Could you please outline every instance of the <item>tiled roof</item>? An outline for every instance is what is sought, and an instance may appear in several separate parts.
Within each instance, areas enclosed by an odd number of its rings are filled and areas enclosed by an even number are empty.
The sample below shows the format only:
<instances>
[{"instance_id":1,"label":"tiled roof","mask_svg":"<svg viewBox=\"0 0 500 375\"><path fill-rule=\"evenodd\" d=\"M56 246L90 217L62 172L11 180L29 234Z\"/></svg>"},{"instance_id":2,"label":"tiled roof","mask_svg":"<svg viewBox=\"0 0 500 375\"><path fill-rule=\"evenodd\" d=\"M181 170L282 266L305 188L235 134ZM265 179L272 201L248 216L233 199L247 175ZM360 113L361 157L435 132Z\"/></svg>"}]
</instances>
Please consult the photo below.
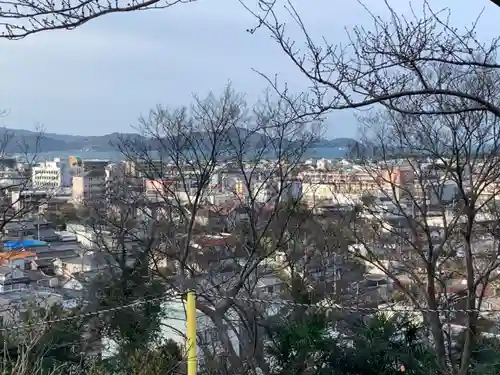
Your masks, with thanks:
<instances>
[{"instance_id":1,"label":"tiled roof","mask_svg":"<svg viewBox=\"0 0 500 375\"><path fill-rule=\"evenodd\" d=\"M23 251L14 251L10 252L0 252L0 262L4 261L8 261L18 259L24 259L30 257L36 257L37 254L33 252Z\"/></svg>"},{"instance_id":2,"label":"tiled roof","mask_svg":"<svg viewBox=\"0 0 500 375\"><path fill-rule=\"evenodd\" d=\"M234 245L235 241L233 237L223 236L208 236L208 235L200 238L195 242L202 247L209 247L226 246L230 246Z\"/></svg>"}]
</instances>

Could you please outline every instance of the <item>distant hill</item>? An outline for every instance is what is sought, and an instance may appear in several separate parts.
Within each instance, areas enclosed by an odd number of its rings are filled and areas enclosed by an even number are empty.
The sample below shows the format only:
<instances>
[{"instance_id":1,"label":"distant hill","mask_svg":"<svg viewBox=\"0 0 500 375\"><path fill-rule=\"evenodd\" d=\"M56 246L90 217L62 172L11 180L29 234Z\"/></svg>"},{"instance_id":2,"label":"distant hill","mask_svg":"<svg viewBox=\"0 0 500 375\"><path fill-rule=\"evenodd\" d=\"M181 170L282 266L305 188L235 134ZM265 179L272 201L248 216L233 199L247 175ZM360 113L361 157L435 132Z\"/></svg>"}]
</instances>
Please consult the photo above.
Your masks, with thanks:
<instances>
[{"instance_id":1,"label":"distant hill","mask_svg":"<svg viewBox=\"0 0 500 375\"><path fill-rule=\"evenodd\" d=\"M351 138L335 138L333 139L321 139L315 142L313 146L314 147L322 147L339 148L343 148L350 149L358 145L358 141L355 140Z\"/></svg>"},{"instance_id":2,"label":"distant hill","mask_svg":"<svg viewBox=\"0 0 500 375\"><path fill-rule=\"evenodd\" d=\"M21 153L25 152L32 153L86 149L90 151L109 151L113 145L117 145L120 141L121 137L138 138L147 141L146 139L137 134L129 134L113 133L101 136L87 136L47 133L40 134L39 132L20 129L11 129L0 126L0 149L6 153Z\"/></svg>"},{"instance_id":3,"label":"distant hill","mask_svg":"<svg viewBox=\"0 0 500 375\"><path fill-rule=\"evenodd\" d=\"M145 144L152 149L158 149L158 142L153 141L138 134L130 133L113 133L101 136L87 136L47 133L40 134L39 132L20 129L11 129L0 126L0 147L3 152L8 153L20 153L24 152L33 153L76 150L97 151L109 151L121 143L124 139L141 142L141 144ZM312 147L350 148L358 142L349 138L337 138L329 140L322 139L315 142ZM258 134L254 134L249 137L248 144L257 145L266 140L265 136ZM237 139L238 133L242 139L248 134L246 129L235 129L233 134L226 135L233 139ZM192 133L196 140L195 144L203 144L208 138L206 134L202 133ZM6 138L10 141L5 142Z\"/></svg>"}]
</instances>

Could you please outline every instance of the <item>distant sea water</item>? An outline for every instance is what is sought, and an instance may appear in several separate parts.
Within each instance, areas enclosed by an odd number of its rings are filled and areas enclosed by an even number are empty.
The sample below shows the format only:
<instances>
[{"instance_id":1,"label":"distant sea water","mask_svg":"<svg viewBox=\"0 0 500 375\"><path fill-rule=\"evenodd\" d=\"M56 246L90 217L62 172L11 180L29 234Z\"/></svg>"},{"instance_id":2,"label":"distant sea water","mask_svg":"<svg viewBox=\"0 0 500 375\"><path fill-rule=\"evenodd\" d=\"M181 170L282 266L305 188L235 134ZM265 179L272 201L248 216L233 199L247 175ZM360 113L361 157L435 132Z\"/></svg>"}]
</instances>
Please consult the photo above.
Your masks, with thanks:
<instances>
[{"instance_id":1,"label":"distant sea water","mask_svg":"<svg viewBox=\"0 0 500 375\"><path fill-rule=\"evenodd\" d=\"M312 148L308 150L305 154L305 158L323 159L341 159L345 157L347 153L347 149L343 148L325 147L315 147L317 148Z\"/></svg>"},{"instance_id":2,"label":"distant sea water","mask_svg":"<svg viewBox=\"0 0 500 375\"><path fill-rule=\"evenodd\" d=\"M72 155L80 157L82 159L95 159L115 161L120 161L124 159L124 156L120 152L115 150L105 151L93 151L71 150L61 151L41 152L37 155L37 159L41 161L46 160L52 160L56 158L66 159ZM319 147L308 149L304 156L304 159L312 158L317 159L325 158L326 159L340 159L344 157L346 153L346 150L341 148Z\"/></svg>"}]
</instances>

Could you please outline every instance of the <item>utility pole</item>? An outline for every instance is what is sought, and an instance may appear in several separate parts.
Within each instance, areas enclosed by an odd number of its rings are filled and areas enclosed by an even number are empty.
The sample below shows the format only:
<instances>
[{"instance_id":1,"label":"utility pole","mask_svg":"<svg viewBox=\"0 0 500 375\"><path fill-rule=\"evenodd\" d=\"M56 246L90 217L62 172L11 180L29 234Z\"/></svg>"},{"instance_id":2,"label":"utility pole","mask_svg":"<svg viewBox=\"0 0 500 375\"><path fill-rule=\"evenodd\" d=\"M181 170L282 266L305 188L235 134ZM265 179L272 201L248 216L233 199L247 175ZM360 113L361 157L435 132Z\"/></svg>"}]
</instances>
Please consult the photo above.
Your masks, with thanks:
<instances>
[{"instance_id":1,"label":"utility pole","mask_svg":"<svg viewBox=\"0 0 500 375\"><path fill-rule=\"evenodd\" d=\"M187 330L186 334L187 338L187 349L188 355L187 366L187 370L188 375L197 375L197 345L196 341L197 331L197 324L196 299L194 291L189 291L187 295Z\"/></svg>"}]
</instances>

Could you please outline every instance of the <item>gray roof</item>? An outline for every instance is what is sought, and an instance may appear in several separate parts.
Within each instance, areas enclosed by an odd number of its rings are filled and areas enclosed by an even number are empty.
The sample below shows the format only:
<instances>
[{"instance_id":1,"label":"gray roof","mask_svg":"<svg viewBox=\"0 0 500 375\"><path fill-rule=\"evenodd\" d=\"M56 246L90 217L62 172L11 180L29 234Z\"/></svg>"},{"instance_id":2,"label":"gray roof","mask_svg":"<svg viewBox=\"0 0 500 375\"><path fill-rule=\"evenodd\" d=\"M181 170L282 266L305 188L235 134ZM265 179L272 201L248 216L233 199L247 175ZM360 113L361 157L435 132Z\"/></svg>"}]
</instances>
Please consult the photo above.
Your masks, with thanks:
<instances>
[{"instance_id":1,"label":"gray roof","mask_svg":"<svg viewBox=\"0 0 500 375\"><path fill-rule=\"evenodd\" d=\"M49 228L44 228L46 229L40 229L40 230L35 232L35 238L39 233L40 237L40 240L48 239L50 238L59 239L59 236L60 235L56 234L54 230Z\"/></svg>"},{"instance_id":2,"label":"gray roof","mask_svg":"<svg viewBox=\"0 0 500 375\"><path fill-rule=\"evenodd\" d=\"M37 259L34 261L38 267L44 267L51 266L52 264L52 259L49 259L45 258L43 259Z\"/></svg>"},{"instance_id":3,"label":"gray roof","mask_svg":"<svg viewBox=\"0 0 500 375\"><path fill-rule=\"evenodd\" d=\"M46 246L35 247L30 250L40 254L48 252L55 252L62 251L60 252L69 251L74 251L75 255L86 252L75 240L71 242L52 242Z\"/></svg>"},{"instance_id":4,"label":"gray roof","mask_svg":"<svg viewBox=\"0 0 500 375\"><path fill-rule=\"evenodd\" d=\"M78 255L76 251L69 249L71 250L55 251L46 251L38 253L37 254L38 259L57 259L55 258L64 259L73 258Z\"/></svg>"},{"instance_id":5,"label":"gray roof","mask_svg":"<svg viewBox=\"0 0 500 375\"><path fill-rule=\"evenodd\" d=\"M23 271L30 281L37 281L37 282L41 280L50 280L51 277L48 276L37 270L23 270Z\"/></svg>"},{"instance_id":6,"label":"gray roof","mask_svg":"<svg viewBox=\"0 0 500 375\"><path fill-rule=\"evenodd\" d=\"M68 258L64 259L64 263L71 264L75 264L88 265L92 266L93 264L93 257L91 256L86 256L80 257L82 256L75 256L77 257Z\"/></svg>"},{"instance_id":7,"label":"gray roof","mask_svg":"<svg viewBox=\"0 0 500 375\"><path fill-rule=\"evenodd\" d=\"M21 222L23 223L17 222L9 222L4 226L4 230L9 231L31 230L35 230L35 226L32 224L34 223L26 222Z\"/></svg>"},{"instance_id":8,"label":"gray roof","mask_svg":"<svg viewBox=\"0 0 500 375\"><path fill-rule=\"evenodd\" d=\"M93 269L100 268L113 264L117 263L114 258L111 254L104 252L95 252L95 253L87 255L82 256L78 256L64 259L64 263L77 264L90 265Z\"/></svg>"}]
</instances>

